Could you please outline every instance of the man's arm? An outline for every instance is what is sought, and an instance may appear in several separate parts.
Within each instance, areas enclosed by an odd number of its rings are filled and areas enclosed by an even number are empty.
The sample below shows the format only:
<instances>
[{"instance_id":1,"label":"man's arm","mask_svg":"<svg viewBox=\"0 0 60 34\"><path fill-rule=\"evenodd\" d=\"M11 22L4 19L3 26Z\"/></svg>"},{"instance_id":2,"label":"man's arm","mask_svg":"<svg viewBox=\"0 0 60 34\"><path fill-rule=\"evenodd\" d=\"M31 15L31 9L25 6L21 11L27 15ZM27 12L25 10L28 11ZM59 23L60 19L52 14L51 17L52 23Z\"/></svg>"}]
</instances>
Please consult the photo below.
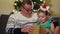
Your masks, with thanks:
<instances>
[{"instance_id":1,"label":"man's arm","mask_svg":"<svg viewBox=\"0 0 60 34\"><path fill-rule=\"evenodd\" d=\"M6 34L22 34L26 32L21 32L21 28L15 28L16 19L13 15L9 17L6 28Z\"/></svg>"},{"instance_id":2,"label":"man's arm","mask_svg":"<svg viewBox=\"0 0 60 34\"><path fill-rule=\"evenodd\" d=\"M11 16L10 16L7 23L6 28L6 33L8 34L13 33L10 31L12 31L14 27L15 19Z\"/></svg>"}]
</instances>

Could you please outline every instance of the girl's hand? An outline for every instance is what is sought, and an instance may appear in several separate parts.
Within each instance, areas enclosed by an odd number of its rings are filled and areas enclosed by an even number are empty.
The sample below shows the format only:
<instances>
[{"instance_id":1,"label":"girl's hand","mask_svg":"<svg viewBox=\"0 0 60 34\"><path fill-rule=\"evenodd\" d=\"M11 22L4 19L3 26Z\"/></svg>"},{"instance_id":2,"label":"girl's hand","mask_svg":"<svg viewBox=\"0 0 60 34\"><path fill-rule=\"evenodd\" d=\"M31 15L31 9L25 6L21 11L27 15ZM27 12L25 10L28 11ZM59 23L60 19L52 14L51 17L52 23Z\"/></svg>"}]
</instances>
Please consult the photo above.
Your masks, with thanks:
<instances>
[{"instance_id":1,"label":"girl's hand","mask_svg":"<svg viewBox=\"0 0 60 34\"><path fill-rule=\"evenodd\" d=\"M49 32L49 34L53 34L52 33L49 29L45 28L44 29L45 33Z\"/></svg>"},{"instance_id":2,"label":"girl's hand","mask_svg":"<svg viewBox=\"0 0 60 34\"><path fill-rule=\"evenodd\" d=\"M46 28L44 28L45 32L49 32L50 30Z\"/></svg>"}]
</instances>

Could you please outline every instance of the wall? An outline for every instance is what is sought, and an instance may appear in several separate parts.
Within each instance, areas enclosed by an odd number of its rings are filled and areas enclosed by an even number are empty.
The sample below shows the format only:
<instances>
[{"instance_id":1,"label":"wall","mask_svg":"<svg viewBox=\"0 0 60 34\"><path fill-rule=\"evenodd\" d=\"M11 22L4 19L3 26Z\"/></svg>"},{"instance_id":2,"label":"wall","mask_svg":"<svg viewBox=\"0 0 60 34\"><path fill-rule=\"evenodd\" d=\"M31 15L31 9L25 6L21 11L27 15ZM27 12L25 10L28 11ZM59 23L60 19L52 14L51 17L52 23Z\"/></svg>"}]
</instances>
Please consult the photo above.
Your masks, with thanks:
<instances>
[{"instance_id":1,"label":"wall","mask_svg":"<svg viewBox=\"0 0 60 34\"><path fill-rule=\"evenodd\" d=\"M13 6L15 0L0 0L0 14L8 14L12 11L14 7ZM60 0L46 0L47 2L50 1L51 6L51 10L52 10L54 14L52 15L56 16L60 16L60 4L59 6Z\"/></svg>"},{"instance_id":2,"label":"wall","mask_svg":"<svg viewBox=\"0 0 60 34\"><path fill-rule=\"evenodd\" d=\"M14 0L0 0L0 14L8 14L12 11L14 7L13 8Z\"/></svg>"},{"instance_id":3,"label":"wall","mask_svg":"<svg viewBox=\"0 0 60 34\"><path fill-rule=\"evenodd\" d=\"M51 9L55 15L53 16L59 16L60 18L60 0L51 0L51 2L50 2L52 6L51 5Z\"/></svg>"}]
</instances>

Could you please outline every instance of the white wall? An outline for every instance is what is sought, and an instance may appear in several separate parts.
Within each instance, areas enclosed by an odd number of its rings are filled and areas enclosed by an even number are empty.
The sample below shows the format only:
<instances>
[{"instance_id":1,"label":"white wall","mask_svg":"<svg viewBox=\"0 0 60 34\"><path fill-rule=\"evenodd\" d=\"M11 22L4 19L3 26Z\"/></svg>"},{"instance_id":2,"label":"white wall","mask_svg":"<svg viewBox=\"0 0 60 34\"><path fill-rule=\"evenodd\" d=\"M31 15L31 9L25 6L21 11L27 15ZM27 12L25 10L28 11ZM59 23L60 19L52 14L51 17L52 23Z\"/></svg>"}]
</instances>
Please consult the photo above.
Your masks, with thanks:
<instances>
[{"instance_id":1,"label":"white wall","mask_svg":"<svg viewBox=\"0 0 60 34\"><path fill-rule=\"evenodd\" d=\"M56 16L60 16L60 0L51 0L51 2L50 2L52 6L51 9L55 15Z\"/></svg>"},{"instance_id":2,"label":"white wall","mask_svg":"<svg viewBox=\"0 0 60 34\"><path fill-rule=\"evenodd\" d=\"M14 9L13 5L15 0L0 0L0 14L8 14ZM51 10L54 11L55 16L60 16L60 0L51 0L50 2L52 5Z\"/></svg>"},{"instance_id":3,"label":"white wall","mask_svg":"<svg viewBox=\"0 0 60 34\"><path fill-rule=\"evenodd\" d=\"M8 14L12 11L14 7L13 8L14 0L0 0L0 14Z\"/></svg>"}]
</instances>

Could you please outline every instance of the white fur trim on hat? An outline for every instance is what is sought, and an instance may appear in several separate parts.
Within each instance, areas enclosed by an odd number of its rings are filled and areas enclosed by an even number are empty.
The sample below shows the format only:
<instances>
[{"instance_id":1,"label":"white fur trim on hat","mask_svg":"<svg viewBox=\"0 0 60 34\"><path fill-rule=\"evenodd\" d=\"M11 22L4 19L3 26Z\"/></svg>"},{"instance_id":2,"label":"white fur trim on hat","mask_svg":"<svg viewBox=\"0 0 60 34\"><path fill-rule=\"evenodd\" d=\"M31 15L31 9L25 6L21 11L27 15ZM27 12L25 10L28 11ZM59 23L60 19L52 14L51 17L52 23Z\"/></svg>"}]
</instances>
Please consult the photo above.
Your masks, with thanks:
<instances>
[{"instance_id":1,"label":"white fur trim on hat","mask_svg":"<svg viewBox=\"0 0 60 34\"><path fill-rule=\"evenodd\" d=\"M49 13L49 6L48 6L45 8L44 9L41 5L40 8L40 9L44 11L48 11Z\"/></svg>"}]
</instances>

